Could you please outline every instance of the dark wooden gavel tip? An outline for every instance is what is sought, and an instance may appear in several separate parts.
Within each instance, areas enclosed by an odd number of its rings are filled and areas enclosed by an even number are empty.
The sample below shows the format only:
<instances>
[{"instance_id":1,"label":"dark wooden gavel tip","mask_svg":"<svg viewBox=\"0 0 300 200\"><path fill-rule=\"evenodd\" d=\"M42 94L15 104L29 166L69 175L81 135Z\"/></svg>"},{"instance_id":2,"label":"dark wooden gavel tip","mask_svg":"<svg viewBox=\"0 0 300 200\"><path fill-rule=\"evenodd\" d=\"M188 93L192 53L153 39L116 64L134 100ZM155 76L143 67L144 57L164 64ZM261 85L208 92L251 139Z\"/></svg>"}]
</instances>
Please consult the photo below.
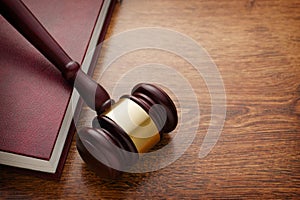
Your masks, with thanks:
<instances>
[{"instance_id":1,"label":"dark wooden gavel tip","mask_svg":"<svg viewBox=\"0 0 300 200\"><path fill-rule=\"evenodd\" d=\"M132 94L133 96L137 96L143 98L142 96L146 96L151 98L151 100L155 102L157 104L161 105L165 108L166 114L166 121L162 128L161 132L164 133L168 133L172 131L176 128L178 121L178 119L176 107L171 99L168 95L166 95L168 94L158 87L154 85L145 83L140 83L135 86L132 90Z\"/></svg>"},{"instance_id":2,"label":"dark wooden gavel tip","mask_svg":"<svg viewBox=\"0 0 300 200\"><path fill-rule=\"evenodd\" d=\"M100 114L93 121L93 128L84 128L77 133L77 148L82 158L90 168L100 176L106 178L115 178L120 177L121 173L137 162L139 156L138 151L135 145L128 134L114 121L104 114ZM128 98L134 101L144 109L151 117L159 130L160 133L168 133L175 129L178 121L176 108L170 97L162 90L154 85L142 83L133 88L131 95L126 95L120 98ZM156 104L160 105L159 109L152 109Z\"/></svg>"},{"instance_id":3,"label":"dark wooden gavel tip","mask_svg":"<svg viewBox=\"0 0 300 200\"><path fill-rule=\"evenodd\" d=\"M126 161L126 157L122 151L123 148L119 141L108 133L106 130L91 128L83 128L77 133L76 143L79 154L86 163L89 168L93 170L96 174L103 178L108 178L108 179L120 177L123 169L129 164L131 164Z\"/></svg>"}]
</instances>

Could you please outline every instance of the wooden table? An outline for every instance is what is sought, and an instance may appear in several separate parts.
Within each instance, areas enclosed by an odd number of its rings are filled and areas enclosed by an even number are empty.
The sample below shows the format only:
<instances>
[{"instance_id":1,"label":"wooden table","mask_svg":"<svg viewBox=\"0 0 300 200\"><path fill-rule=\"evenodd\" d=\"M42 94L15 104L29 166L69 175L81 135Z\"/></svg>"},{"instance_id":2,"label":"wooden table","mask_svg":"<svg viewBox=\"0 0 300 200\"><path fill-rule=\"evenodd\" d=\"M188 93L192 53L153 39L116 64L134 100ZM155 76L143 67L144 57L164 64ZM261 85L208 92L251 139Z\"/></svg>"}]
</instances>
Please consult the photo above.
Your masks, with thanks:
<instances>
[{"instance_id":1,"label":"wooden table","mask_svg":"<svg viewBox=\"0 0 300 200\"><path fill-rule=\"evenodd\" d=\"M222 0L203 1L155 0L149 1L127 0L116 7L107 37L132 29L144 27L157 27L166 28L186 35L206 49L217 66L223 80L226 93L226 120L218 141L210 153L203 158L199 158L200 147L208 130L211 117L211 100L208 88L195 69L184 59L171 53L153 49L138 50L124 55L114 62L104 75L112 81L103 78L103 84L109 88L126 72L133 67L149 63L158 63L172 67L186 78L196 93L200 111L200 120L196 128L196 136L193 142L181 157L173 163L158 171L136 174L126 173L119 180L107 181L101 179L88 170L76 150L74 140L60 181L51 181L24 175L16 174L8 170L0 171L0 197L22 199L38 198L43 199L53 198L58 199L88 199L117 198L138 199L142 197L163 199L250 198L300 198L300 5L299 1L237 0L226 1ZM95 75L96 80L100 76L102 60L110 49L109 45L103 50ZM91 112L84 107L80 122L82 124L90 123ZM171 142L173 137L169 137L169 141L163 140L159 147ZM179 134L190 135L189 130ZM180 83L173 83L174 87L180 87ZM185 99L188 108L189 99Z\"/></svg>"}]
</instances>

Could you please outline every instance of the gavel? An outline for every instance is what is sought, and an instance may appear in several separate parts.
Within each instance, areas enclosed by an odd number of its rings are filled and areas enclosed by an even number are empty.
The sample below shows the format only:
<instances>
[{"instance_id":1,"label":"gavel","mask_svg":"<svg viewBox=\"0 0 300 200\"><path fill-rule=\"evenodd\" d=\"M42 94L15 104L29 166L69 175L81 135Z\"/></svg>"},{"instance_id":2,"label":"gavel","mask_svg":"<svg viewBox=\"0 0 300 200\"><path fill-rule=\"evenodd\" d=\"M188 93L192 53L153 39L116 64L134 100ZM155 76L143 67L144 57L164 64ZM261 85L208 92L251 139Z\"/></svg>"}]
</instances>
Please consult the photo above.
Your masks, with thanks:
<instances>
[{"instance_id":1,"label":"gavel","mask_svg":"<svg viewBox=\"0 0 300 200\"><path fill-rule=\"evenodd\" d=\"M57 68L68 83L74 86L86 104L97 112L97 116L92 123L93 128L83 128L77 133L76 144L79 154L89 167L101 177L110 178L114 178L118 177L128 168L138 161L140 154L148 152L153 147L160 141L164 133L168 133L174 130L177 126L178 120L176 107L170 97L160 88L154 85L145 83L140 83L133 88L130 95L124 95L115 103L104 88L83 72L77 62L72 60L62 48L48 32L21 0L0 0L1 13L3 17Z\"/></svg>"}]
</instances>

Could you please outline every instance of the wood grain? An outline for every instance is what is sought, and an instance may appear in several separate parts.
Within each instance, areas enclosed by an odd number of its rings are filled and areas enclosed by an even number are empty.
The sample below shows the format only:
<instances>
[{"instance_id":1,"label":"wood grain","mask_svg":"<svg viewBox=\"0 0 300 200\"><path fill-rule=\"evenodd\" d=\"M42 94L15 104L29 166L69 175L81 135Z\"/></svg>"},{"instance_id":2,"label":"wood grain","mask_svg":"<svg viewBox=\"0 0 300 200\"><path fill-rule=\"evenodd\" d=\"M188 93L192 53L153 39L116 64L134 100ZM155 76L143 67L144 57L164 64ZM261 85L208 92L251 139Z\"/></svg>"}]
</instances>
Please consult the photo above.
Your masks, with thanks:
<instances>
[{"instance_id":1,"label":"wood grain","mask_svg":"<svg viewBox=\"0 0 300 200\"><path fill-rule=\"evenodd\" d=\"M106 71L101 83L108 88L112 88L115 81L121 78L124 73L133 67L149 63L159 63L173 67L187 79L197 94L201 115L196 137L192 144L178 160L165 168L151 173L133 174L126 173L118 180L102 180L89 171L77 153L74 140L71 148L62 178L59 182L46 180L24 175L16 174L7 169L0 169L0 196L4 198L21 199L44 198L69 199L113 199L138 199L142 197L159 199L254 198L286 199L291 198L299 198L300 194L300 55L300 1L235 0L229 1L221 0L203 1L155 0L151 1L127 0L116 8L108 33L109 37L127 30L142 27L162 27L177 31L190 37L206 49L218 67L223 78L227 100L227 114L224 128L218 142L208 156L202 159L198 157L200 146L209 126L211 113L211 99L205 83L189 63L173 54L156 50L143 50L132 52L121 57ZM79 126L89 125L94 114L88 108L84 108ZM102 59L110 49L108 45L102 53L94 78L99 78ZM172 139L172 135L164 140L157 148L161 147ZM171 83L176 87L180 87L179 83ZM191 134L188 131L182 134Z\"/></svg>"}]
</instances>

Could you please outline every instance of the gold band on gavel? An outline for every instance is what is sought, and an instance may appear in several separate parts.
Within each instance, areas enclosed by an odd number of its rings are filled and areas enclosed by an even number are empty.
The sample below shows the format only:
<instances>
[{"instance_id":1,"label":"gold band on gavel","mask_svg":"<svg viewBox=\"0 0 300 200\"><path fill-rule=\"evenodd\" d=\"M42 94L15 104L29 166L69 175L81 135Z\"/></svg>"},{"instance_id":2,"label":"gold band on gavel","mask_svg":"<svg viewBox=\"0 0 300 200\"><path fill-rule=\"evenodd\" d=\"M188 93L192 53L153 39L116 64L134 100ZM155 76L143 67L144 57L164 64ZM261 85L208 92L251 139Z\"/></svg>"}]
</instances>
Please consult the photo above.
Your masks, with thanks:
<instances>
[{"instance_id":1,"label":"gold band on gavel","mask_svg":"<svg viewBox=\"0 0 300 200\"><path fill-rule=\"evenodd\" d=\"M108 117L118 124L130 137L135 145L139 153L144 153L151 149L160 139L160 135L158 130L152 119L150 117L148 113L135 102L127 98L122 98L107 111L103 114Z\"/></svg>"}]
</instances>

